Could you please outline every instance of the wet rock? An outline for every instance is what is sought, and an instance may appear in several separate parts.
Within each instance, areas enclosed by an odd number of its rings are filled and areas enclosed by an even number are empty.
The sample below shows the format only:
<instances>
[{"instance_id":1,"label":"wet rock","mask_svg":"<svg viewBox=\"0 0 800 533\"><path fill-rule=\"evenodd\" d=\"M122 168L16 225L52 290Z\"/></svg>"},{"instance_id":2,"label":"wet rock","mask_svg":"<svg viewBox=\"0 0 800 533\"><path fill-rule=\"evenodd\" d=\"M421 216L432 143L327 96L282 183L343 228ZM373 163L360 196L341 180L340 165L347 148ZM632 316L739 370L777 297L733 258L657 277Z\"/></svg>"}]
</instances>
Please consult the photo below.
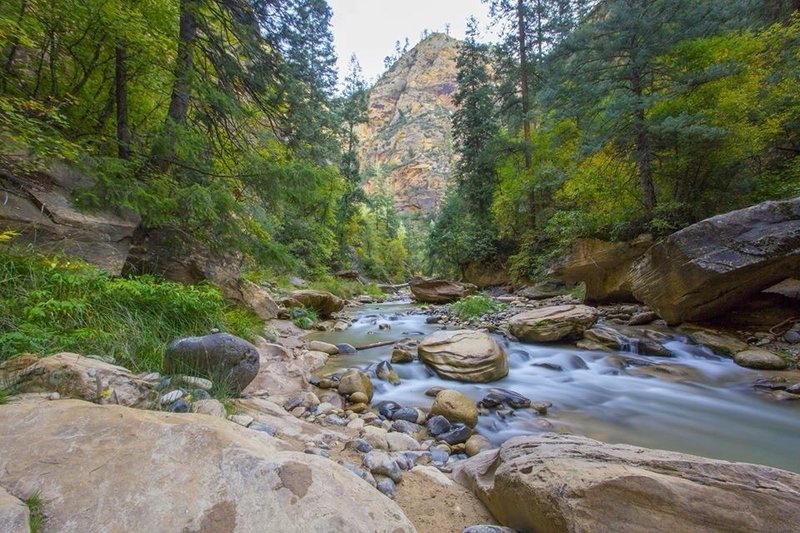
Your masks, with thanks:
<instances>
[{"instance_id":1,"label":"wet rock","mask_svg":"<svg viewBox=\"0 0 800 533\"><path fill-rule=\"evenodd\" d=\"M635 296L655 311L670 324L708 319L722 314L729 309L788 277L788 273L797 272L800 267L800 197L788 200L766 202L704 220L678 231L651 247L631 269L631 287Z\"/></svg>"},{"instance_id":2,"label":"wet rock","mask_svg":"<svg viewBox=\"0 0 800 533\"><path fill-rule=\"evenodd\" d=\"M388 361L381 361L376 368L376 376L383 381L387 381L395 385L399 384L400 380L397 374L394 370L391 365Z\"/></svg>"},{"instance_id":3,"label":"wet rock","mask_svg":"<svg viewBox=\"0 0 800 533\"><path fill-rule=\"evenodd\" d=\"M649 324L659 319L659 316L655 312L651 311L646 311L634 314L626 323L631 326L640 325L644 325Z\"/></svg>"},{"instance_id":4,"label":"wet rock","mask_svg":"<svg viewBox=\"0 0 800 533\"><path fill-rule=\"evenodd\" d=\"M474 401L463 393L451 389L447 389L440 392L436 397L430 411L431 416L441 415L451 422L462 422L470 427L474 427L477 423L478 419L477 407Z\"/></svg>"},{"instance_id":5,"label":"wet rock","mask_svg":"<svg viewBox=\"0 0 800 533\"><path fill-rule=\"evenodd\" d=\"M678 328L679 332L687 334L692 341L698 344L706 346L710 348L716 353L728 356L732 356L739 352L748 349L747 344L734 337L712 329L686 324Z\"/></svg>"},{"instance_id":6,"label":"wet rock","mask_svg":"<svg viewBox=\"0 0 800 533\"><path fill-rule=\"evenodd\" d=\"M443 434L438 435L438 439L452 446L458 444L464 443L469 439L472 434L472 429L461 422L456 423L451 425L451 429Z\"/></svg>"},{"instance_id":7,"label":"wet rock","mask_svg":"<svg viewBox=\"0 0 800 533\"><path fill-rule=\"evenodd\" d=\"M373 450L365 455L363 461L363 465L374 475L380 475L388 477L396 482L400 482L402 478L402 474L401 470L394 459L387 452Z\"/></svg>"},{"instance_id":8,"label":"wet rock","mask_svg":"<svg viewBox=\"0 0 800 533\"><path fill-rule=\"evenodd\" d=\"M447 388L443 387L440 387L437 386L429 388L423 393L427 396L435 398L438 393Z\"/></svg>"},{"instance_id":9,"label":"wet rock","mask_svg":"<svg viewBox=\"0 0 800 533\"><path fill-rule=\"evenodd\" d=\"M514 316L509 320L510 333L522 341L533 342L553 342L578 336L593 325L597 319L598 313L596 309L583 305L562 305L541 308L521 313Z\"/></svg>"},{"instance_id":10,"label":"wet rock","mask_svg":"<svg viewBox=\"0 0 800 533\"><path fill-rule=\"evenodd\" d=\"M414 358L412 351L404 348L394 348L392 353L391 360L391 364L400 364L409 363L413 362Z\"/></svg>"},{"instance_id":11,"label":"wet rock","mask_svg":"<svg viewBox=\"0 0 800 533\"><path fill-rule=\"evenodd\" d=\"M356 348L350 344L346 343L340 343L335 345L339 353L343 355L352 355L357 353Z\"/></svg>"},{"instance_id":12,"label":"wet rock","mask_svg":"<svg viewBox=\"0 0 800 533\"><path fill-rule=\"evenodd\" d=\"M213 379L223 379L234 393L240 393L257 375L260 364L259 352L254 345L238 337L225 333L215 333L206 336L185 338L174 341L166 348L163 361L164 371L170 373L200 374Z\"/></svg>"},{"instance_id":13,"label":"wet rock","mask_svg":"<svg viewBox=\"0 0 800 533\"><path fill-rule=\"evenodd\" d=\"M703 378L703 374L698 370L688 366L683 365L662 363L663 364L657 364L637 367L628 371L629 375L651 377L670 380L671 381L687 381L702 382Z\"/></svg>"},{"instance_id":14,"label":"wet rock","mask_svg":"<svg viewBox=\"0 0 800 533\"><path fill-rule=\"evenodd\" d=\"M508 363L506 354L497 342L487 334L478 331L466 330L447 331L443 330L435 333L422 340L418 346L418 351L420 359L432 368L440 377L467 382L490 382L500 379L508 374Z\"/></svg>"},{"instance_id":15,"label":"wet rock","mask_svg":"<svg viewBox=\"0 0 800 533\"><path fill-rule=\"evenodd\" d=\"M338 386L339 394L350 395L356 392L364 393L371 402L373 395L373 385L368 375L359 370L353 369L349 370L342 376Z\"/></svg>"},{"instance_id":16,"label":"wet rock","mask_svg":"<svg viewBox=\"0 0 800 533\"><path fill-rule=\"evenodd\" d=\"M493 388L488 390L486 394L478 403L479 407L495 408L504 405L514 408L525 408L531 406L531 400L513 391L505 389Z\"/></svg>"},{"instance_id":17,"label":"wet rock","mask_svg":"<svg viewBox=\"0 0 800 533\"><path fill-rule=\"evenodd\" d=\"M386 400L377 403L374 407L378 412L381 416L387 419L392 419L393 413L401 409L403 407L396 402L390 400Z\"/></svg>"},{"instance_id":18,"label":"wet rock","mask_svg":"<svg viewBox=\"0 0 800 533\"><path fill-rule=\"evenodd\" d=\"M638 354L668 357L673 354L657 341L651 338L653 331L629 327L617 327L595 326L583 332L584 340L601 349L617 351L626 351Z\"/></svg>"},{"instance_id":19,"label":"wet rock","mask_svg":"<svg viewBox=\"0 0 800 533\"><path fill-rule=\"evenodd\" d=\"M335 355L339 354L339 348L335 345L321 341L314 340L308 343L308 350L313 351L317 351L325 353L329 355Z\"/></svg>"},{"instance_id":20,"label":"wet rock","mask_svg":"<svg viewBox=\"0 0 800 533\"><path fill-rule=\"evenodd\" d=\"M788 367L786 360L779 356L767 350L755 348L751 348L737 353L734 357L734 360L738 365L749 368L765 370L782 370Z\"/></svg>"},{"instance_id":21,"label":"wet rock","mask_svg":"<svg viewBox=\"0 0 800 533\"><path fill-rule=\"evenodd\" d=\"M414 423L416 424L420 418L420 414L418 410L414 408L408 407L404 407L392 412L390 418L393 420L403 420Z\"/></svg>"},{"instance_id":22,"label":"wet rock","mask_svg":"<svg viewBox=\"0 0 800 533\"><path fill-rule=\"evenodd\" d=\"M604 531L653 531L668 532L708 530L738 532L787 530L786 525L800 522L800 475L764 466L729 462L667 451L646 449L634 446L605 444L585 437L551 434L511 438L496 451L483 453L454 467L454 479L474 491L499 522L522 531L539 531L542 524L548 524L548 531L595 531L599 523Z\"/></svg>"},{"instance_id":23,"label":"wet rock","mask_svg":"<svg viewBox=\"0 0 800 533\"><path fill-rule=\"evenodd\" d=\"M415 278L410 281L409 286L415 300L419 302L428 303L450 303L469 295L473 294L477 291L477 287L471 284L452 281L438 280L427 280L420 278Z\"/></svg>"},{"instance_id":24,"label":"wet rock","mask_svg":"<svg viewBox=\"0 0 800 533\"><path fill-rule=\"evenodd\" d=\"M450 431L451 427L451 423L443 416L439 415L435 415L430 418L427 422L426 427L429 435L436 438L440 435Z\"/></svg>"}]
</instances>

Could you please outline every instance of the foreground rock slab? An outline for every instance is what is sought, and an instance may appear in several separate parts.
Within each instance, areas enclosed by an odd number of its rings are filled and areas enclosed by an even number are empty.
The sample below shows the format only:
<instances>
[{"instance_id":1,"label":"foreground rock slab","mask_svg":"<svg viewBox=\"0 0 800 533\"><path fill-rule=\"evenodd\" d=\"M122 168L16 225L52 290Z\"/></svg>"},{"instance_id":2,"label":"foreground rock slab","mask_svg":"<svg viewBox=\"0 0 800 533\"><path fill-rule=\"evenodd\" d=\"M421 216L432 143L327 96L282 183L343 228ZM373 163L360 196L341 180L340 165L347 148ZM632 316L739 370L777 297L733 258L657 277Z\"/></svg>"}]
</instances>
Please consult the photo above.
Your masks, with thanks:
<instances>
[{"instance_id":1,"label":"foreground rock slab","mask_svg":"<svg viewBox=\"0 0 800 533\"><path fill-rule=\"evenodd\" d=\"M450 303L469 295L473 294L478 290L474 284L434 279L430 280L418 278L410 280L409 286L415 300L424 303Z\"/></svg>"},{"instance_id":2,"label":"foreground rock slab","mask_svg":"<svg viewBox=\"0 0 800 533\"><path fill-rule=\"evenodd\" d=\"M4 489L0 488L0 531L7 533L30 533L29 518L29 509L20 499L16 498L8 493Z\"/></svg>"},{"instance_id":3,"label":"foreground rock slab","mask_svg":"<svg viewBox=\"0 0 800 533\"><path fill-rule=\"evenodd\" d=\"M711 532L791 531L800 521L800 475L770 467L710 459L668 451L653 450L626 445L611 445L583 437L553 434L545 434L537 436L515 437L505 442L500 449L481 453L457 467L454 473L456 480L472 489L501 523L521 531L558 532L624 531L629 532Z\"/></svg>"},{"instance_id":4,"label":"foreground rock slab","mask_svg":"<svg viewBox=\"0 0 800 533\"><path fill-rule=\"evenodd\" d=\"M486 333L470 330L443 331L436 332L422 340L418 346L418 353L421 361L432 367L439 376L448 379L467 382L488 382L495 381L504 377L508 374L508 363L506 354L497 342Z\"/></svg>"},{"instance_id":5,"label":"foreground rock slab","mask_svg":"<svg viewBox=\"0 0 800 533\"><path fill-rule=\"evenodd\" d=\"M113 406L100 406L81 401L67 400L45 403L30 402L0 407L0 485L14 496L40 491L48 530L61 532L196 531L250 532L255 531L305 532L309 531L388 532L410 532L415 530L398 506L356 476L328 459L286 450L281 441L225 421L201 415L160 413Z\"/></svg>"},{"instance_id":6,"label":"foreground rock slab","mask_svg":"<svg viewBox=\"0 0 800 533\"><path fill-rule=\"evenodd\" d=\"M646 253L631 269L631 287L635 297L652 308L670 324L713 318L761 291L789 277L800 269L800 197L791 200L762 203L754 206L709 218L675 233L649 249Z\"/></svg>"}]
</instances>

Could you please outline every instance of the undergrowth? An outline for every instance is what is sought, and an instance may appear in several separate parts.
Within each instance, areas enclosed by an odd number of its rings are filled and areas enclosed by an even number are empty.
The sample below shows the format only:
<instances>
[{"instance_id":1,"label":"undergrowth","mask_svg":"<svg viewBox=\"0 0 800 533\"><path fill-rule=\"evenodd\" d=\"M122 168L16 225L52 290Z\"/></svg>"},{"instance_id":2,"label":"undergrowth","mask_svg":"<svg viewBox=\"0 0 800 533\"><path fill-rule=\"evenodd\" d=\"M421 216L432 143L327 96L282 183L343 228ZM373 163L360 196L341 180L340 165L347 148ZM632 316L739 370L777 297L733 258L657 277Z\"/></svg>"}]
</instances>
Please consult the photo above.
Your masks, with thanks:
<instances>
[{"instance_id":1,"label":"undergrowth","mask_svg":"<svg viewBox=\"0 0 800 533\"><path fill-rule=\"evenodd\" d=\"M45 520L42 507L43 507L39 491L36 491L24 501L29 510L29 527L30 533L40 533L43 528Z\"/></svg>"},{"instance_id":2,"label":"undergrowth","mask_svg":"<svg viewBox=\"0 0 800 533\"><path fill-rule=\"evenodd\" d=\"M302 329L312 329L318 320L318 315L314 309L303 307L297 307L289 310L289 315L296 326Z\"/></svg>"},{"instance_id":3,"label":"undergrowth","mask_svg":"<svg viewBox=\"0 0 800 533\"><path fill-rule=\"evenodd\" d=\"M47 355L61 351L100 355L134 371L160 370L163 352L167 343L184 336L206 334L214 327L250 339L261 333L262 323L252 312L228 305L218 289L210 285L189 286L157 280L153 277L113 278L101 270L80 261L40 256L4 246L0 250L0 362L25 352Z\"/></svg>"},{"instance_id":4,"label":"undergrowth","mask_svg":"<svg viewBox=\"0 0 800 533\"><path fill-rule=\"evenodd\" d=\"M462 319L466 319L483 315L487 313L496 312L502 310L504 306L491 298L481 294L466 297L450 305L449 310Z\"/></svg>"}]
</instances>

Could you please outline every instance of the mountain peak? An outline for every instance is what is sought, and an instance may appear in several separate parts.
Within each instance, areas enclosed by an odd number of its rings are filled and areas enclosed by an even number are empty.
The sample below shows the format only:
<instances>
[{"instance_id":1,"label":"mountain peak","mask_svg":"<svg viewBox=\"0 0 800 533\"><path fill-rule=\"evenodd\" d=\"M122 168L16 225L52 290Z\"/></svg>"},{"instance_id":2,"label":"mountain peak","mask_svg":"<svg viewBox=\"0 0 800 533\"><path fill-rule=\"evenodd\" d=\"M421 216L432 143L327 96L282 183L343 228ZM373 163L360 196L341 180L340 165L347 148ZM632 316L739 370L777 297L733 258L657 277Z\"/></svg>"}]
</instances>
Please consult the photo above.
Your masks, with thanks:
<instances>
[{"instance_id":1,"label":"mountain peak","mask_svg":"<svg viewBox=\"0 0 800 533\"><path fill-rule=\"evenodd\" d=\"M451 170L453 157L450 120L455 107L451 98L457 88L456 77L456 57L460 41L442 33L432 33L401 56L370 90L368 113L368 123L360 128L359 137L362 141L359 148L359 157L362 169L368 178L365 189L369 192L385 184L393 193L396 207L401 212L434 213L438 208Z\"/></svg>"}]
</instances>

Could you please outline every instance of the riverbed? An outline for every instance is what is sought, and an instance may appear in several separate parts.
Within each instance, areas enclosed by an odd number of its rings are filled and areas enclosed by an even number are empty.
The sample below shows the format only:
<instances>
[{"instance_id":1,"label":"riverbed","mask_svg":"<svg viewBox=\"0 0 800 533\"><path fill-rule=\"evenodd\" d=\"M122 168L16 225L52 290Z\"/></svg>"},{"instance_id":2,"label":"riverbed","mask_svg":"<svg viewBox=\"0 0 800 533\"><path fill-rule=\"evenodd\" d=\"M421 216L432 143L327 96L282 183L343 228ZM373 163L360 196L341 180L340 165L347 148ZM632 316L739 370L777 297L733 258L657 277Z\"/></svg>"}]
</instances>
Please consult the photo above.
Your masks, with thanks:
<instances>
[{"instance_id":1,"label":"riverbed","mask_svg":"<svg viewBox=\"0 0 800 533\"><path fill-rule=\"evenodd\" d=\"M494 336L509 355L509 376L493 383L473 384L441 379L420 362L392 365L402 381L397 386L373 377L375 392L373 404L383 400L393 400L405 406L429 408L433 400L424 391L436 386L456 389L479 401L489 388L511 389L537 402L545 401L552 404L546 416L540 416L532 409L522 409L507 413L481 416L476 430L496 445L513 436L550 431L574 433L611 443L623 443L682 452L715 458L769 465L800 473L800 402L779 402L766 398L751 386L760 373L736 365L730 358L719 356L706 347L694 344L673 331L665 345L675 356L669 357L636 355L634 346L628 351L614 353L583 350L570 345L536 344L513 342L499 335ZM332 343L345 343L361 346L386 340L419 339L444 327L440 324L426 324L427 315L408 301L361 306L352 313L352 326L344 331L315 333L310 337ZM391 360L392 344L347 355L333 356L316 375L327 376L352 367L370 372L378 362ZM652 372L654 365L665 365L671 372ZM380 323L389 323L390 329L379 329Z\"/></svg>"}]
</instances>

